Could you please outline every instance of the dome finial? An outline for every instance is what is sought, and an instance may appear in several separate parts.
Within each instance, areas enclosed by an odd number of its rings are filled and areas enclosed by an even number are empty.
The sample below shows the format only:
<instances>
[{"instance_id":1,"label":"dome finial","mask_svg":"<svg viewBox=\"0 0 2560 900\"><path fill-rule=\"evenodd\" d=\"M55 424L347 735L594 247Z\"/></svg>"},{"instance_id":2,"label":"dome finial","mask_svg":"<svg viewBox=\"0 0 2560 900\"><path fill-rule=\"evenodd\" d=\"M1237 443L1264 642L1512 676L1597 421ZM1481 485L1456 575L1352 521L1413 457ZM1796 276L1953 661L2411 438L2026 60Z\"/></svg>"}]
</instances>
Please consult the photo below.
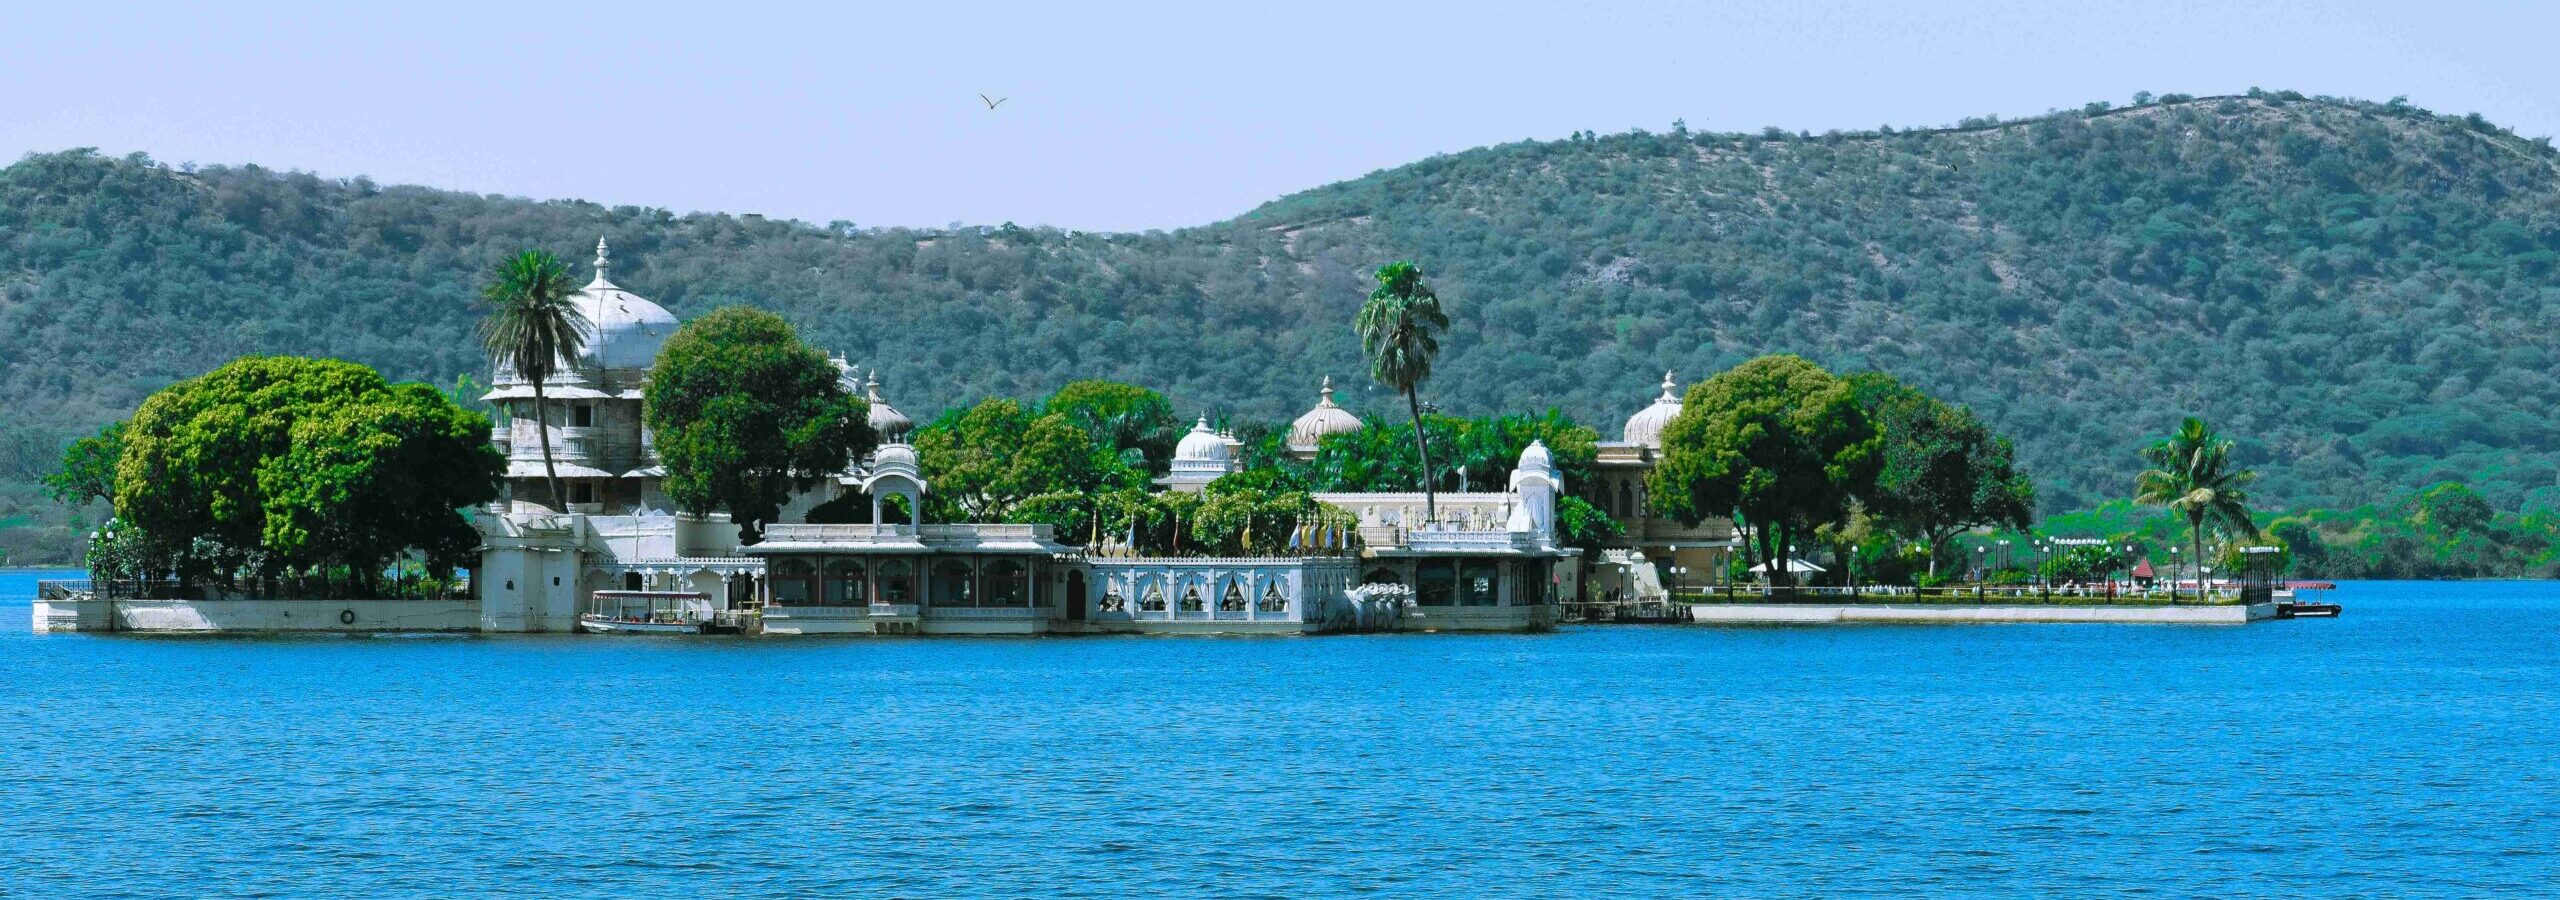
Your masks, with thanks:
<instances>
[{"instance_id":1,"label":"dome finial","mask_svg":"<svg viewBox=\"0 0 2560 900\"><path fill-rule=\"evenodd\" d=\"M601 276L609 266L609 246L606 239L600 236L596 246L596 255L593 264L597 274Z\"/></svg>"},{"instance_id":2,"label":"dome finial","mask_svg":"<svg viewBox=\"0 0 2560 900\"><path fill-rule=\"evenodd\" d=\"M1673 371L1667 369L1662 384L1663 393L1659 399L1667 401L1676 400L1675 393L1676 384Z\"/></svg>"},{"instance_id":3,"label":"dome finial","mask_svg":"<svg viewBox=\"0 0 2560 900\"><path fill-rule=\"evenodd\" d=\"M880 387L881 383L877 375L877 370L875 366L869 370L865 386L867 399L874 404L881 402Z\"/></svg>"},{"instance_id":4,"label":"dome finial","mask_svg":"<svg viewBox=\"0 0 2560 900\"><path fill-rule=\"evenodd\" d=\"M1335 405L1333 399L1334 391L1330 382L1330 375L1323 377L1320 393L1321 397L1319 407L1330 407Z\"/></svg>"}]
</instances>

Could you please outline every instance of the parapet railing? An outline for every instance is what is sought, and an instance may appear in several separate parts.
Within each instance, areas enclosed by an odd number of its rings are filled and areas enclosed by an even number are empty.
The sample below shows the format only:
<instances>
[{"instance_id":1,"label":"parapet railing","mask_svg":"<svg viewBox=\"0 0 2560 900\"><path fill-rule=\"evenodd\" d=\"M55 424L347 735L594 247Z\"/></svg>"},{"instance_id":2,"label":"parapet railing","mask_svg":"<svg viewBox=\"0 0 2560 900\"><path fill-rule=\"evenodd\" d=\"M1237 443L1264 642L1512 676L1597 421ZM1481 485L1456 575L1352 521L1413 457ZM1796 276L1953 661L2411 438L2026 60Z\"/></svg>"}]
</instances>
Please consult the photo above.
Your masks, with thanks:
<instances>
[{"instance_id":1,"label":"parapet railing","mask_svg":"<svg viewBox=\"0 0 2560 900\"><path fill-rule=\"evenodd\" d=\"M2137 588L2103 585L2085 586L1981 585L1921 588L1883 585L1771 587L1763 585L1729 585L1703 590L1675 589L1671 595L1674 602L1700 604L1843 603L1961 605L1985 604L2091 606L2096 605L2226 605L2269 600L2266 591L2247 585L2215 585L2200 595L2193 589Z\"/></svg>"}]
</instances>

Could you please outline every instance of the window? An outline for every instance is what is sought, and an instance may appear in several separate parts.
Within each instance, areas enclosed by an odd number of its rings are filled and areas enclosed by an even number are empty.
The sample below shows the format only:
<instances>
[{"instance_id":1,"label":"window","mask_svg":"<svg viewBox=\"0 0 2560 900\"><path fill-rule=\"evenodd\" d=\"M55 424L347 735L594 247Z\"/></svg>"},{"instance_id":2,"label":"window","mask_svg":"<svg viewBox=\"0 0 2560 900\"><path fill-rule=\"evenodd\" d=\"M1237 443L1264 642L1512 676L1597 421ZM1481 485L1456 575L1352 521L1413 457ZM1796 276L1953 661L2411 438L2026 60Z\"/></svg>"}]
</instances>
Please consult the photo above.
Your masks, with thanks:
<instances>
[{"instance_id":1,"label":"window","mask_svg":"<svg viewBox=\"0 0 2560 900\"><path fill-rule=\"evenodd\" d=\"M625 572L623 578L623 590L630 591L641 591L645 589L643 575L638 572Z\"/></svg>"},{"instance_id":2,"label":"window","mask_svg":"<svg viewBox=\"0 0 2560 900\"><path fill-rule=\"evenodd\" d=\"M1141 596L1140 607L1142 611L1160 612L1166 610L1167 599L1162 583L1148 583Z\"/></svg>"},{"instance_id":3,"label":"window","mask_svg":"<svg viewBox=\"0 0 2560 900\"><path fill-rule=\"evenodd\" d=\"M1498 563L1490 561L1468 561L1463 568L1464 574L1461 580L1462 597L1460 603L1467 606L1495 606L1499 603L1498 580Z\"/></svg>"},{"instance_id":4,"label":"window","mask_svg":"<svg viewBox=\"0 0 2560 900\"><path fill-rule=\"evenodd\" d=\"M1620 482L1618 492L1615 513L1620 518L1633 518L1635 511L1635 502L1630 486L1625 482Z\"/></svg>"},{"instance_id":5,"label":"window","mask_svg":"<svg viewBox=\"0 0 2560 900\"><path fill-rule=\"evenodd\" d=\"M1205 609L1198 584L1193 584L1185 587L1181 600L1180 612L1199 612Z\"/></svg>"},{"instance_id":6,"label":"window","mask_svg":"<svg viewBox=\"0 0 2560 900\"><path fill-rule=\"evenodd\" d=\"M594 423L594 405L585 403L579 403L572 406L570 413L570 426L575 427L592 427Z\"/></svg>"},{"instance_id":7,"label":"window","mask_svg":"<svg viewBox=\"0 0 2560 900\"><path fill-rule=\"evenodd\" d=\"M913 566L905 560L891 560L880 564L877 576L880 602L891 604L906 604L914 602Z\"/></svg>"},{"instance_id":8,"label":"window","mask_svg":"<svg viewBox=\"0 0 2560 900\"><path fill-rule=\"evenodd\" d=\"M976 595L972 568L966 561L952 559L934 563L929 582L931 604L938 607L965 607L974 605Z\"/></svg>"},{"instance_id":9,"label":"window","mask_svg":"<svg viewBox=\"0 0 2560 900\"><path fill-rule=\"evenodd\" d=\"M1449 560L1426 560L1417 565L1417 603L1426 606L1447 606L1456 605L1457 581L1456 563Z\"/></svg>"},{"instance_id":10,"label":"window","mask_svg":"<svg viewBox=\"0 0 2560 900\"><path fill-rule=\"evenodd\" d=\"M1104 612L1118 613L1127 611L1127 600L1119 592L1118 588L1114 587L1107 590L1100 600L1099 609Z\"/></svg>"},{"instance_id":11,"label":"window","mask_svg":"<svg viewBox=\"0 0 2560 900\"><path fill-rule=\"evenodd\" d=\"M1028 606L1028 583L1024 563L1013 560L998 560L987 567L987 585L986 598L989 606Z\"/></svg>"},{"instance_id":12,"label":"window","mask_svg":"<svg viewBox=\"0 0 2560 900\"><path fill-rule=\"evenodd\" d=\"M597 502L595 498L595 485L586 481L578 481L570 483L570 502L578 504L589 504Z\"/></svg>"},{"instance_id":13,"label":"window","mask_svg":"<svg viewBox=\"0 0 2560 900\"><path fill-rule=\"evenodd\" d=\"M834 605L862 605L868 603L865 579L865 568L858 562L846 560L833 563L827 568L823 594L824 602Z\"/></svg>"},{"instance_id":14,"label":"window","mask_svg":"<svg viewBox=\"0 0 2560 900\"><path fill-rule=\"evenodd\" d=\"M1259 601L1258 611L1264 613L1282 613L1288 610L1288 602L1281 592L1278 581L1273 581L1267 585Z\"/></svg>"},{"instance_id":15,"label":"window","mask_svg":"<svg viewBox=\"0 0 2560 900\"><path fill-rule=\"evenodd\" d=\"M773 602L780 605L806 605L812 598L811 582L815 574L814 568L807 560L789 559L778 563L774 568L769 587Z\"/></svg>"},{"instance_id":16,"label":"window","mask_svg":"<svg viewBox=\"0 0 2560 900\"><path fill-rule=\"evenodd\" d=\"M1219 610L1227 612L1241 612L1246 610L1248 601L1241 580L1230 579L1219 602Z\"/></svg>"}]
</instances>

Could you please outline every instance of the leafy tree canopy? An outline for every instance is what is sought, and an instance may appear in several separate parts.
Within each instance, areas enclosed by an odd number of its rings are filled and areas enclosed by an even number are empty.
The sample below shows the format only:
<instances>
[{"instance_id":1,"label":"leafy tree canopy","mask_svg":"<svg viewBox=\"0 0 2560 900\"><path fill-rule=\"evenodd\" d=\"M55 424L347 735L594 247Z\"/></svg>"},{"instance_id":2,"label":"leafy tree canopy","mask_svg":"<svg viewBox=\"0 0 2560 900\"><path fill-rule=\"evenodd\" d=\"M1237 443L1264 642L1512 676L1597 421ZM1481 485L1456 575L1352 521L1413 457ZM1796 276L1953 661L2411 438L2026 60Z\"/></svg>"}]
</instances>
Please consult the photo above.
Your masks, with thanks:
<instances>
[{"instance_id":1,"label":"leafy tree canopy","mask_svg":"<svg viewBox=\"0 0 2560 900\"><path fill-rule=\"evenodd\" d=\"M914 440L923 472L932 489L926 500L928 517L938 521L975 522L1013 521L1016 510L1034 497L1056 494L1086 494L1121 488L1137 489L1145 484L1144 472L1125 465L1116 451L1097 444L1091 434L1061 413L1036 413L1013 400L997 398L947 413L917 431ZM1044 501L1043 507L1056 507L1055 501Z\"/></svg>"},{"instance_id":2,"label":"leafy tree canopy","mask_svg":"<svg viewBox=\"0 0 2560 900\"><path fill-rule=\"evenodd\" d=\"M1852 385L1799 356L1775 355L1752 360L1693 386L1685 396L1682 412L1664 430L1662 460L1647 478L1653 511L1690 525L1711 517L1732 516L1749 525L1760 559L1770 561L1773 579L1784 580L1794 541L1811 539L1818 527L1846 521L1853 498L1870 491L1882 460L1882 438L1860 407Z\"/></svg>"},{"instance_id":3,"label":"leafy tree canopy","mask_svg":"<svg viewBox=\"0 0 2560 900\"><path fill-rule=\"evenodd\" d=\"M806 346L780 317L749 307L719 309L680 328L666 343L645 385L644 416L666 469L664 492L685 512L701 516L724 508L738 525L742 540L753 543L795 490L806 490L822 477L844 471L849 460L869 452L879 439L868 423L868 402L846 390L825 354Z\"/></svg>"},{"instance_id":4,"label":"leafy tree canopy","mask_svg":"<svg viewBox=\"0 0 2560 900\"><path fill-rule=\"evenodd\" d=\"M2010 440L1993 432L1966 408L1945 403L1880 372L1855 373L1847 379L1861 409L1884 437L1882 456L1873 487L1862 495L1867 510L1894 529L1918 539L1930 552L1932 572L1952 536L1983 525L2026 529L2034 515L2035 486L2016 466Z\"/></svg>"},{"instance_id":5,"label":"leafy tree canopy","mask_svg":"<svg viewBox=\"0 0 2560 900\"><path fill-rule=\"evenodd\" d=\"M187 581L215 580L232 587L244 573L270 586L281 576L317 573L363 591L376 582L390 560L412 551L424 554L430 567L446 572L463 562L478 538L459 510L495 498L503 461L488 443L488 419L454 405L428 384L388 384L370 368L344 361L287 357L245 357L157 392L144 402L125 431L117 469L115 505L122 522L139 531L145 575L175 574Z\"/></svg>"},{"instance_id":6,"label":"leafy tree canopy","mask_svg":"<svg viewBox=\"0 0 2560 900\"><path fill-rule=\"evenodd\" d=\"M1160 475L1166 470L1182 430L1172 405L1164 396L1150 389L1111 381L1087 379L1068 383L1050 396L1041 407L1045 412L1060 415L1084 430L1095 444L1112 450L1126 466Z\"/></svg>"},{"instance_id":7,"label":"leafy tree canopy","mask_svg":"<svg viewBox=\"0 0 2560 900\"><path fill-rule=\"evenodd\" d=\"M64 450L59 468L44 477L43 481L56 501L73 507L94 503L112 503L116 492L116 468L123 449L124 422L118 421L103 426L96 434L75 440Z\"/></svg>"}]
</instances>

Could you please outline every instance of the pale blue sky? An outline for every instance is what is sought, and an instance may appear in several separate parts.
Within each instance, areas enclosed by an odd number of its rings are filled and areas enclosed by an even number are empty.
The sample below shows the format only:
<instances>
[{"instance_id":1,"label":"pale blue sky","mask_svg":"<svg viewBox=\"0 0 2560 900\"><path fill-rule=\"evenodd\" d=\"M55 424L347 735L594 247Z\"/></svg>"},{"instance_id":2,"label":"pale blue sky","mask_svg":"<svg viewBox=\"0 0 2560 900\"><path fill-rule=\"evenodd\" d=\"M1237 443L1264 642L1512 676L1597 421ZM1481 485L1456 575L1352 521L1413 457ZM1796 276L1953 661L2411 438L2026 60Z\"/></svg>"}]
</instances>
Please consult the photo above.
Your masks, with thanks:
<instances>
[{"instance_id":1,"label":"pale blue sky","mask_svg":"<svg viewBox=\"0 0 2560 900\"><path fill-rule=\"evenodd\" d=\"M2560 6L2456 2L2031 2L1942 0L1923 3L1760 2L1167 4L1143 9L1067 3L750 4L407 3L385 10L62 2L15 6L0 25L0 155L83 146L207 164L241 162L482 192L892 225L1016 222L1091 229L1170 228L1224 219L1280 195L1444 152L1501 141L1643 127L1831 129L1944 124L1971 114L2014 116L2151 92L2223 93L2259 86L2380 99L2400 94L2439 112L2480 112L2529 136L2560 133ZM980 91L1011 99L991 112Z\"/></svg>"}]
</instances>

